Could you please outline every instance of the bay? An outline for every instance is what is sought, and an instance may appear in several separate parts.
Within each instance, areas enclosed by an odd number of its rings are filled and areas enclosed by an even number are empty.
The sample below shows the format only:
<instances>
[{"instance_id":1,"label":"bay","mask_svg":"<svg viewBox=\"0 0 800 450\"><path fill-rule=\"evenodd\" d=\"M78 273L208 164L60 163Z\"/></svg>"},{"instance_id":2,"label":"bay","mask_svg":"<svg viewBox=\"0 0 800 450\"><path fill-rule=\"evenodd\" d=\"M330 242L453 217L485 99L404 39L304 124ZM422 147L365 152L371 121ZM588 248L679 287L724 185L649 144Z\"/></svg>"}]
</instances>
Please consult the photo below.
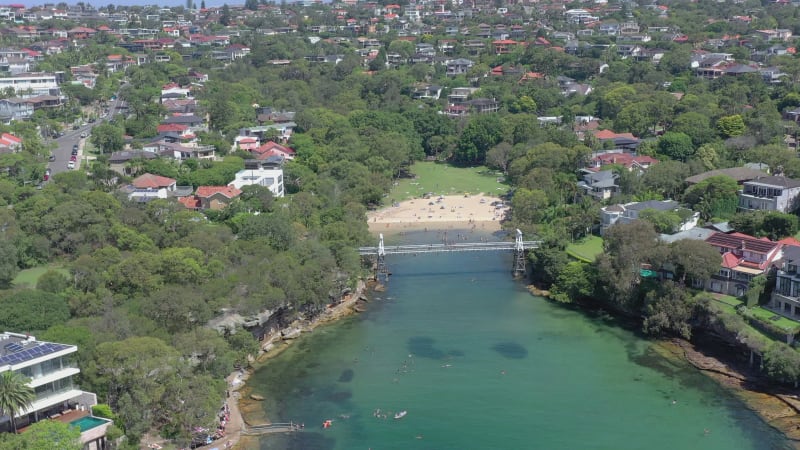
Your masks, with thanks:
<instances>
[{"instance_id":1,"label":"bay","mask_svg":"<svg viewBox=\"0 0 800 450\"><path fill-rule=\"evenodd\" d=\"M691 367L662 358L653 351L654 343L616 325L610 317L573 310L530 295L510 274L511 254L483 252L386 257L393 274L385 292L373 294L368 311L314 331L260 369L247 381L254 391L266 396L265 413L273 422L292 421L306 425L302 432L261 437L260 449L628 449L790 449L788 443L729 393ZM431 239L431 233L405 236L405 240ZM408 411L403 419L393 419L397 411ZM333 422L328 429L321 427L325 419Z\"/></svg>"}]
</instances>

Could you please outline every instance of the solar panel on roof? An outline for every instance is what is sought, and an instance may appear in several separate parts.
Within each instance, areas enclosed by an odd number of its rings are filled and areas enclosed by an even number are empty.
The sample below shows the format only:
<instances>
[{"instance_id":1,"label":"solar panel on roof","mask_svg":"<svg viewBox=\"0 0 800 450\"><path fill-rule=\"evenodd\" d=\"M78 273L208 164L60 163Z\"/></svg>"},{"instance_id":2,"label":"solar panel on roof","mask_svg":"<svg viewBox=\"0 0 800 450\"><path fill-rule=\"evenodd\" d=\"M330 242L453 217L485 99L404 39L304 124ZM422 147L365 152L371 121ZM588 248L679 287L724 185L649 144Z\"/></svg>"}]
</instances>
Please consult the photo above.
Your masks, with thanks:
<instances>
[{"instance_id":1,"label":"solar panel on roof","mask_svg":"<svg viewBox=\"0 0 800 450\"><path fill-rule=\"evenodd\" d=\"M11 352L18 352L24 349L23 348L19 343L14 342L10 342L4 346L5 349Z\"/></svg>"}]
</instances>

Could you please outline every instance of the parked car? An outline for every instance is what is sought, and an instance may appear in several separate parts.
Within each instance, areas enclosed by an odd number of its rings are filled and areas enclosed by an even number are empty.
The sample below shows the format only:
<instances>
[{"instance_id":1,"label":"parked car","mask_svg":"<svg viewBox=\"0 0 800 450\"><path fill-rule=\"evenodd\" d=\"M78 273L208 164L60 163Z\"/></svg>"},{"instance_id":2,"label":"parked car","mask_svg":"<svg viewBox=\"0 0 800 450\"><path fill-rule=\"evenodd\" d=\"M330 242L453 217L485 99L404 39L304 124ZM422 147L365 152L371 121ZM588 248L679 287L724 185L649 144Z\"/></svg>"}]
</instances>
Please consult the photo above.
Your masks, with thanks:
<instances>
[{"instance_id":1,"label":"parked car","mask_svg":"<svg viewBox=\"0 0 800 450\"><path fill-rule=\"evenodd\" d=\"M55 154L51 153L49 156L49 161L55 161L56 157L55 159Z\"/></svg>"},{"instance_id":2,"label":"parked car","mask_svg":"<svg viewBox=\"0 0 800 450\"><path fill-rule=\"evenodd\" d=\"M86 132L82 132L80 135L81 138L85 138L87 137L87 133Z\"/></svg>"},{"instance_id":3,"label":"parked car","mask_svg":"<svg viewBox=\"0 0 800 450\"><path fill-rule=\"evenodd\" d=\"M77 160L77 155L71 155L70 157L70 161L73 162Z\"/></svg>"},{"instance_id":4,"label":"parked car","mask_svg":"<svg viewBox=\"0 0 800 450\"><path fill-rule=\"evenodd\" d=\"M74 169L75 167L75 161L70 161L67 166L69 170L70 169Z\"/></svg>"},{"instance_id":5,"label":"parked car","mask_svg":"<svg viewBox=\"0 0 800 450\"><path fill-rule=\"evenodd\" d=\"M43 179L44 181L48 181L51 173L51 170L49 169L47 169L44 174Z\"/></svg>"}]
</instances>

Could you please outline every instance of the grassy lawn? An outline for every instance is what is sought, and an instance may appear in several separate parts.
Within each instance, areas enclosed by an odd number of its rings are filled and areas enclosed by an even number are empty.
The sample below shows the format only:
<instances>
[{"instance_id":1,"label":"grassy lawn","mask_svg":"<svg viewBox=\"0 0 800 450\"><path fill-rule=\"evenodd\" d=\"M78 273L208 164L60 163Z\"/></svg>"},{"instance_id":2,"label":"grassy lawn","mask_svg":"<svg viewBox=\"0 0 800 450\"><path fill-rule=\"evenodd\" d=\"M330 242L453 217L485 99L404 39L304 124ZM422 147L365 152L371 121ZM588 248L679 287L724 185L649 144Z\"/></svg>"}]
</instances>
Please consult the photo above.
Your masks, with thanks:
<instances>
[{"instance_id":1,"label":"grassy lawn","mask_svg":"<svg viewBox=\"0 0 800 450\"><path fill-rule=\"evenodd\" d=\"M423 193L432 192L437 195L458 195L466 193L473 194L483 193L489 196L499 196L507 193L508 187L504 182L497 182L498 178L502 178L502 174L483 167L458 168L447 164L431 162L416 162L409 171L417 177L400 179L392 189L389 198L395 201L400 201L422 197Z\"/></svg>"},{"instance_id":2,"label":"grassy lawn","mask_svg":"<svg viewBox=\"0 0 800 450\"><path fill-rule=\"evenodd\" d=\"M576 243L573 243L567 246L566 251L568 255L578 260L591 263L595 261L596 257L603 252L603 241L601 237L595 236L589 236Z\"/></svg>"},{"instance_id":3,"label":"grassy lawn","mask_svg":"<svg viewBox=\"0 0 800 450\"><path fill-rule=\"evenodd\" d=\"M761 322L770 324L788 333L796 333L800 328L800 323L779 315L772 311L757 306L747 309L753 316ZM744 303L733 296L718 294L714 294L715 305L725 312L737 314L736 308Z\"/></svg>"},{"instance_id":4,"label":"grassy lawn","mask_svg":"<svg viewBox=\"0 0 800 450\"><path fill-rule=\"evenodd\" d=\"M25 285L31 288L35 287L38 280L47 270L57 270L65 275L69 276L69 271L63 267L55 266L41 266L23 270L19 272L12 282L15 286L20 287Z\"/></svg>"},{"instance_id":5,"label":"grassy lawn","mask_svg":"<svg viewBox=\"0 0 800 450\"><path fill-rule=\"evenodd\" d=\"M752 314L761 321L771 324L787 332L797 332L800 327L800 323L797 322L779 315L772 311L759 307L749 308L749 310Z\"/></svg>"}]
</instances>

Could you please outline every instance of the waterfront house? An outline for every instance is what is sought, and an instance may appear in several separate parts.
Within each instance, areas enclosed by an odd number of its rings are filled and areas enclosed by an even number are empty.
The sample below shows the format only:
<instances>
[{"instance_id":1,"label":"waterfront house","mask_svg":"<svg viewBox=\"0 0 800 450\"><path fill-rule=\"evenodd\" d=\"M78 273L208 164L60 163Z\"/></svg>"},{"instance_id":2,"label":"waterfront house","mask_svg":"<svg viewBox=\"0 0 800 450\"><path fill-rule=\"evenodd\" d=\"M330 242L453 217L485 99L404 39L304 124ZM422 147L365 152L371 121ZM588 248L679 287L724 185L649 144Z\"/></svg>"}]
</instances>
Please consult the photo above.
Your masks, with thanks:
<instances>
[{"instance_id":1,"label":"waterfront house","mask_svg":"<svg viewBox=\"0 0 800 450\"><path fill-rule=\"evenodd\" d=\"M75 355L79 349L74 345L38 341L33 335L5 332L0 335L0 372L14 371L29 379L28 384L34 391L35 396L29 408L19 411L15 417L15 424L19 428L47 419L62 421L76 426L80 420L81 437L80 441L87 450L106 448L105 434L112 421L90 416L91 407L97 404L97 398L95 393L83 391L76 386L73 378L81 372L75 363ZM10 417L4 414L0 419L0 429L10 431Z\"/></svg>"},{"instance_id":2,"label":"waterfront house","mask_svg":"<svg viewBox=\"0 0 800 450\"><path fill-rule=\"evenodd\" d=\"M776 284L768 306L772 310L786 317L796 320L800 320L800 271L798 271L798 265L800 265L800 245L786 245L783 250L783 263L776 275Z\"/></svg>"},{"instance_id":3,"label":"waterfront house","mask_svg":"<svg viewBox=\"0 0 800 450\"><path fill-rule=\"evenodd\" d=\"M682 220L681 224L675 232L689 230L696 226L699 219L699 213L680 206L678 202L671 200L661 201L655 200L640 202L634 202L623 204L612 205L601 208L601 225L600 234L603 235L608 228L617 223L630 223L639 219L639 214L645 210L668 211L678 213Z\"/></svg>"},{"instance_id":4,"label":"waterfront house","mask_svg":"<svg viewBox=\"0 0 800 450\"><path fill-rule=\"evenodd\" d=\"M782 176L768 176L766 175L744 182L742 188L739 192L739 203L738 205L740 210L753 210L776 211L786 213L795 212L798 208L798 195L800 195L800 181Z\"/></svg>"},{"instance_id":5,"label":"waterfront house","mask_svg":"<svg viewBox=\"0 0 800 450\"><path fill-rule=\"evenodd\" d=\"M782 244L765 238L757 238L741 233L724 233L716 232L704 241L719 249L721 257L721 266L719 272L705 283L705 288L710 291L739 297L745 294L752 279L757 276L767 274L782 255Z\"/></svg>"}]
</instances>

